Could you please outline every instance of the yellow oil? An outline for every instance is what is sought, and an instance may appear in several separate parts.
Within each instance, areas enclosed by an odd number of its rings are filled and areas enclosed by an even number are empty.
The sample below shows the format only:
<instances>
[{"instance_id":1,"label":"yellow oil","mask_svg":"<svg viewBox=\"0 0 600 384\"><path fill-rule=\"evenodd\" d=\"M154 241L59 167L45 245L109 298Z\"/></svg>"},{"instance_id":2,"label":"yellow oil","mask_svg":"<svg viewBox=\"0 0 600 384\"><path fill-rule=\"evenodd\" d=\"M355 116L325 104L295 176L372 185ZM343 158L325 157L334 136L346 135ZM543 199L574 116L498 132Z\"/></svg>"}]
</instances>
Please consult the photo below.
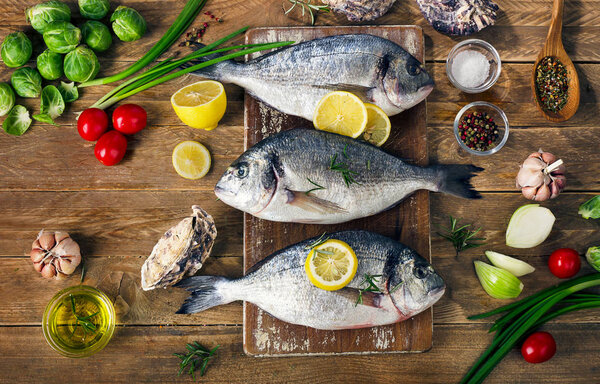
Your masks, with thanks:
<instances>
[{"instance_id":1,"label":"yellow oil","mask_svg":"<svg viewBox=\"0 0 600 384\"><path fill-rule=\"evenodd\" d=\"M88 320L96 326L95 330L85 330L77 320L72 310L71 295L65 295L61 301L53 310L48 319L49 331L54 341L60 348L73 353L83 353L87 350L92 348L102 337L107 331L109 322L110 310L105 303L92 293L86 292L77 292L72 295L75 305L76 314L81 318L89 316L97 312L99 312Z\"/></svg>"}]
</instances>

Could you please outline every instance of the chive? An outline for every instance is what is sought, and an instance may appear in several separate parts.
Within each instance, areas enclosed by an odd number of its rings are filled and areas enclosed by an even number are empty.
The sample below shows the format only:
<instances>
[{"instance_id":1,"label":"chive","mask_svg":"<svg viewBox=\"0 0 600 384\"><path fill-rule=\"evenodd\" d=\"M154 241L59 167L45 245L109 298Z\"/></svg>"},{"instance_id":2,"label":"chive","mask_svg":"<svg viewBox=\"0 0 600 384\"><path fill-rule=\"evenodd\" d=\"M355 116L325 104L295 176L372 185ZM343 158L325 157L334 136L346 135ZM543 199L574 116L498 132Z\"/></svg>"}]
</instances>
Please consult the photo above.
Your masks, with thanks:
<instances>
[{"instance_id":1,"label":"chive","mask_svg":"<svg viewBox=\"0 0 600 384\"><path fill-rule=\"evenodd\" d=\"M121 80L139 71L167 50L181 35L191 24L204 6L207 0L189 0L184 7L178 16L175 21L163 36L142 58L123 71L114 75L85 82L79 85L79 87L85 87L110 83Z\"/></svg>"},{"instance_id":2,"label":"chive","mask_svg":"<svg viewBox=\"0 0 600 384\"><path fill-rule=\"evenodd\" d=\"M295 43L291 41L271 43L257 47L246 49L197 64L187 68L174 72L168 74L164 76L151 79L146 83L125 93L120 93L116 95L96 106L97 108L104 109L111 106L119 101L138 93L155 86L183 75L215 64L224 61L249 54L260 51L270 49L286 46Z\"/></svg>"}]
</instances>

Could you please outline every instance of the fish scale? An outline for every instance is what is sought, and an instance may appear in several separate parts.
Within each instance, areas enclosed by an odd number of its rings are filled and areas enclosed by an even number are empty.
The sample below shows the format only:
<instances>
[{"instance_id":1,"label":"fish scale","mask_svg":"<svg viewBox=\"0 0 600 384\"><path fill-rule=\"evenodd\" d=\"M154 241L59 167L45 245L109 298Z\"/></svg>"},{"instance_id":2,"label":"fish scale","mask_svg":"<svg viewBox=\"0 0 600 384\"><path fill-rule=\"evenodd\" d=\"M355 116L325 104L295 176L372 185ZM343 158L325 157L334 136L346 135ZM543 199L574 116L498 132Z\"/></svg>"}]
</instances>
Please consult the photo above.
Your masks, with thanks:
<instances>
[{"instance_id":1,"label":"fish scale","mask_svg":"<svg viewBox=\"0 0 600 384\"><path fill-rule=\"evenodd\" d=\"M309 239L281 250L259 262L245 277L231 280L224 277L198 276L186 279L177 285L193 292L177 313L193 313L237 300L252 302L268 313L284 321L320 329L339 329L358 328L389 324L404 320L418 314L432 305L444 294L445 284L430 264L413 250L400 243L381 235L366 231L344 231L327 234L329 238L346 242L356 253L358 263L357 274L346 287L337 291L326 291L312 285L308 279L304 266L309 250L307 246L315 242L318 238ZM365 274L381 276L376 283L382 293L365 293L372 301L365 300L365 304L357 304L359 288L365 288L363 284Z\"/></svg>"}]
</instances>

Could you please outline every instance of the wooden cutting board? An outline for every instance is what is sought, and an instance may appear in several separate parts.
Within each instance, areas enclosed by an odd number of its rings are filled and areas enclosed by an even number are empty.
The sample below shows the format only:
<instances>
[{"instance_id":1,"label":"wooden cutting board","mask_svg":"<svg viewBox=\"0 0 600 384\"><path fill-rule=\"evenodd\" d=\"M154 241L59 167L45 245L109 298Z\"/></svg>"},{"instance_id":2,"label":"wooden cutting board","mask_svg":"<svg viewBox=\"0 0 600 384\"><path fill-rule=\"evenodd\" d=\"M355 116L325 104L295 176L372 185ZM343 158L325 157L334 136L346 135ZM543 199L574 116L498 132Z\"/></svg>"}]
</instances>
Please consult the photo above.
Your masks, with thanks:
<instances>
[{"instance_id":1,"label":"wooden cutting board","mask_svg":"<svg viewBox=\"0 0 600 384\"><path fill-rule=\"evenodd\" d=\"M250 303L244 301L244 349L247 355L264 356L398 352L424 352L432 347L432 313L430 309L406 321L392 325L352 330L324 331L286 323L277 319ZM353 229L364 229L380 233L397 240L413 248L426 259L430 260L429 196L427 191L419 191L394 208L374 216L337 225L312 225L272 222L258 219L248 214L244 217L244 267L246 271L263 258L284 247L324 232ZM380 36L396 42L418 59L424 61L424 43L422 29L416 26L337 26L325 27L263 28L249 30L246 35L246 43L260 43L285 40L302 41L330 35L354 33L366 33ZM382 148L389 153L421 165L428 165L426 133L426 101L413 108L391 118L392 132L388 141ZM245 150L270 135L285 130L301 127L312 127L312 123L301 118L285 115L269 107L246 94L245 99Z\"/></svg>"}]
</instances>

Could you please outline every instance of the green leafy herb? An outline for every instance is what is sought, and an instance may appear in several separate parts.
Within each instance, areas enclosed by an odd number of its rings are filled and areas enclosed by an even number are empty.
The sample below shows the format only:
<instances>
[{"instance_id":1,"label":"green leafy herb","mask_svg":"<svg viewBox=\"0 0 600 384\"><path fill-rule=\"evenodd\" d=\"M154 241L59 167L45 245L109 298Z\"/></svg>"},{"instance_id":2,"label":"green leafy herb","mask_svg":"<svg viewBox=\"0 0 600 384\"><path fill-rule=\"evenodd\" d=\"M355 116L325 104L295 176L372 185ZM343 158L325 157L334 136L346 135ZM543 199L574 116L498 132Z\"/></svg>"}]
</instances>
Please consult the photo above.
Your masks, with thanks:
<instances>
[{"instance_id":1,"label":"green leafy herb","mask_svg":"<svg viewBox=\"0 0 600 384\"><path fill-rule=\"evenodd\" d=\"M319 249L315 248L324 243L330 239L330 237L326 236L326 232L324 232L320 237L311 243L306 246L305 245L305 250L308 250L313 251L314 249L313 259L317 254L326 255L333 255L333 252Z\"/></svg>"},{"instance_id":2,"label":"green leafy herb","mask_svg":"<svg viewBox=\"0 0 600 384\"><path fill-rule=\"evenodd\" d=\"M390 294L395 292L403 283L402 281L400 282L393 287L389 292Z\"/></svg>"},{"instance_id":3,"label":"green leafy herb","mask_svg":"<svg viewBox=\"0 0 600 384\"><path fill-rule=\"evenodd\" d=\"M301 13L303 18L306 12L308 12L311 19L311 25L315 25L315 13L322 12L327 13L331 11L329 7L325 5L316 5L312 4L312 0L287 0L292 4L290 8L286 9L284 8L284 14L287 15L297 6L301 6Z\"/></svg>"},{"instance_id":4,"label":"green leafy herb","mask_svg":"<svg viewBox=\"0 0 600 384\"><path fill-rule=\"evenodd\" d=\"M217 346L210 350L204 347L197 342L186 344L187 354L174 353L175 356L181 359L178 375L180 375L186 370L192 377L195 381L195 373L198 368L200 369L200 376L204 376L209 360L213 356L220 345Z\"/></svg>"},{"instance_id":5,"label":"green leafy herb","mask_svg":"<svg viewBox=\"0 0 600 384\"><path fill-rule=\"evenodd\" d=\"M81 276L80 283L83 283L85 275L85 264L83 264L82 267Z\"/></svg>"},{"instance_id":6,"label":"green leafy herb","mask_svg":"<svg viewBox=\"0 0 600 384\"><path fill-rule=\"evenodd\" d=\"M450 221L450 227L444 229L445 233L438 232L438 235L451 242L456 250L456 256L458 256L460 252L467 249L481 246L485 244L483 237L474 237L480 232L481 228L474 229L470 229L471 224L469 224L458 226L458 220L449 215Z\"/></svg>"},{"instance_id":7,"label":"green leafy herb","mask_svg":"<svg viewBox=\"0 0 600 384\"><path fill-rule=\"evenodd\" d=\"M313 181L309 178L307 176L307 180L316 187L305 192L307 196L308 195L314 191L326 189L326 188Z\"/></svg>"},{"instance_id":8,"label":"green leafy herb","mask_svg":"<svg viewBox=\"0 0 600 384\"><path fill-rule=\"evenodd\" d=\"M371 164L370 160L367 160L366 164L367 168L367 170L370 170L371 168Z\"/></svg>"},{"instance_id":9,"label":"green leafy herb","mask_svg":"<svg viewBox=\"0 0 600 384\"><path fill-rule=\"evenodd\" d=\"M330 164L330 170L338 172L342 175L344 181L347 187L354 183L358 184L354 178L355 175L358 175L358 172L352 171L345 162L337 162L338 155L336 154L331 157ZM344 153L345 155L345 148Z\"/></svg>"},{"instance_id":10,"label":"green leafy herb","mask_svg":"<svg viewBox=\"0 0 600 384\"><path fill-rule=\"evenodd\" d=\"M100 312L96 312L90 315L84 317L77 314L76 309L75 302L72 294L70 294L71 308L72 312L76 319L76 322L72 334L73 335L77 327L77 326L81 326L84 334L84 338L86 337L88 332L94 332L97 328L96 326L90 319L98 314Z\"/></svg>"},{"instance_id":11,"label":"green leafy herb","mask_svg":"<svg viewBox=\"0 0 600 384\"><path fill-rule=\"evenodd\" d=\"M365 273L364 275L364 279L359 286L359 292L357 300L355 306L363 303L363 292L382 292L379 288L376 283L377 283L382 275L372 275Z\"/></svg>"}]
</instances>

